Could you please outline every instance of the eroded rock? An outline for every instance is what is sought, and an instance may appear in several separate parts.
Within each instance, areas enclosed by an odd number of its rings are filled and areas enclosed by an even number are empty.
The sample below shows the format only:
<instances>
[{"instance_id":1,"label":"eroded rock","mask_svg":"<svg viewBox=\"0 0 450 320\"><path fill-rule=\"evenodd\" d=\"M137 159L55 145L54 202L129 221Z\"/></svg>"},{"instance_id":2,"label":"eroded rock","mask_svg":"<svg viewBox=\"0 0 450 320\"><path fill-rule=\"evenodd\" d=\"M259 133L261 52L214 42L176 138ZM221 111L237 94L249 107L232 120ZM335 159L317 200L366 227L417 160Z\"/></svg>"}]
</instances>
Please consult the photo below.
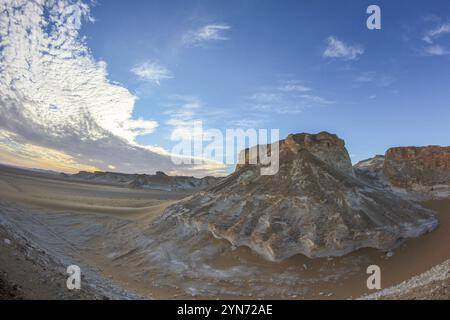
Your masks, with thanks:
<instances>
[{"instance_id":1,"label":"eroded rock","mask_svg":"<svg viewBox=\"0 0 450 320\"><path fill-rule=\"evenodd\" d=\"M344 141L329 133L323 132L317 135L307 134L290 135L287 139L280 141L280 167L277 174L270 176L260 175L259 165L239 165L236 171L211 189L194 195L168 208L163 215L156 223L169 226L182 225L211 233L217 238L226 239L234 246L246 246L270 260L282 260L297 254L303 254L309 257L319 257L340 256L363 247L372 247L388 251L402 239L416 237L437 227L437 221L432 212L414 203L402 199L393 194L371 186L354 175L352 167Z\"/></svg>"},{"instance_id":2,"label":"eroded rock","mask_svg":"<svg viewBox=\"0 0 450 320\"><path fill-rule=\"evenodd\" d=\"M416 185L423 186L446 185L450 185L450 147L427 146L429 147L399 147L389 149L386 153L383 170L385 178L394 186L404 188L411 188Z\"/></svg>"}]
</instances>

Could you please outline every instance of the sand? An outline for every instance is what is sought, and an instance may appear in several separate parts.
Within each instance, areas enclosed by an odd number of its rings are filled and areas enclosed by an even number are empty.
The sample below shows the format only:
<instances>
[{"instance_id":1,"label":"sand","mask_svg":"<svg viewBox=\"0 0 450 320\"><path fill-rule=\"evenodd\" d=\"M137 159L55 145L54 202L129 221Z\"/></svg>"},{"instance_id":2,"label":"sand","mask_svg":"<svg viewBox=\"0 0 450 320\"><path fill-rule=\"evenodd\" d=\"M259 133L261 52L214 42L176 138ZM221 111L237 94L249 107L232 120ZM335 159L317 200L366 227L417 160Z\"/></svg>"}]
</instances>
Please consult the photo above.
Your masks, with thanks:
<instances>
[{"instance_id":1,"label":"sand","mask_svg":"<svg viewBox=\"0 0 450 320\"><path fill-rule=\"evenodd\" d=\"M443 262L450 258L450 199L430 201L422 205L437 211L440 225L435 231L420 238L406 241L393 251L393 257L374 249L363 249L341 258L327 259L309 259L300 255L280 263L268 262L246 248L232 248L226 241L214 239L211 235L201 234L182 242L176 242L175 236L154 234L150 225L169 205L189 194L150 190L136 190L118 186L67 181L58 177L40 174L30 174L20 170L0 168L0 220L3 231L2 237L9 237L14 245L28 246L23 241L34 244L32 259L44 265L48 259L38 259L40 250L53 259L49 263L60 272L54 276L60 287L47 289L37 280L35 287L36 294L30 296L35 299L41 292L44 297L72 298L66 294L64 268L68 264L78 264L93 284L92 291L103 289L97 296L90 292L81 298L111 297L116 298L224 298L327 299L343 299L354 298L373 292L366 289L366 267L372 264L380 265L382 272L382 287L386 288L398 284ZM20 276L13 277L14 268L26 272L27 266L14 261L11 255L3 254L0 260L0 271L7 268L9 272L9 278L20 282ZM52 269L48 264L41 273L47 277ZM16 234L16 239L6 233Z\"/></svg>"}]
</instances>

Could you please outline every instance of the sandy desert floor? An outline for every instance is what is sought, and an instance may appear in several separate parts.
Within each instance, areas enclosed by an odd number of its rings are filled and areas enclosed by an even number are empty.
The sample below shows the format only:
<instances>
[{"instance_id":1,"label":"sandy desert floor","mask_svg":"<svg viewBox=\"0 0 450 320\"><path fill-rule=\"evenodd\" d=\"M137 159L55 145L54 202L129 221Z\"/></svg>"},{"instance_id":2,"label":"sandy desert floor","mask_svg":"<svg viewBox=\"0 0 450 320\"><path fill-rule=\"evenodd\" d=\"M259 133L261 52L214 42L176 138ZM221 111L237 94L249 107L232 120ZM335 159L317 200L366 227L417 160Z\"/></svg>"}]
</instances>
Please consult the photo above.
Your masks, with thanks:
<instances>
[{"instance_id":1,"label":"sandy desert floor","mask_svg":"<svg viewBox=\"0 0 450 320\"><path fill-rule=\"evenodd\" d=\"M218 240L209 235L199 235L195 240L178 243L168 236L163 242L150 228L151 222L163 212L164 208L189 194L150 190L135 190L117 186L75 182L40 174L32 174L1 168L0 173L0 298L62 299L147 298L215 298L334 299L356 298L371 292L366 288L366 268L375 263L382 268L382 288L393 286L424 272L450 258L450 199L430 201L422 204L436 211L441 224L437 230L420 238L406 241L389 254L371 249L363 249L343 257L330 259L309 259L303 256L297 256L280 263L268 262L245 248L231 248L226 241ZM83 275L82 290L77 292L67 290L65 268L72 264L80 265Z\"/></svg>"}]
</instances>

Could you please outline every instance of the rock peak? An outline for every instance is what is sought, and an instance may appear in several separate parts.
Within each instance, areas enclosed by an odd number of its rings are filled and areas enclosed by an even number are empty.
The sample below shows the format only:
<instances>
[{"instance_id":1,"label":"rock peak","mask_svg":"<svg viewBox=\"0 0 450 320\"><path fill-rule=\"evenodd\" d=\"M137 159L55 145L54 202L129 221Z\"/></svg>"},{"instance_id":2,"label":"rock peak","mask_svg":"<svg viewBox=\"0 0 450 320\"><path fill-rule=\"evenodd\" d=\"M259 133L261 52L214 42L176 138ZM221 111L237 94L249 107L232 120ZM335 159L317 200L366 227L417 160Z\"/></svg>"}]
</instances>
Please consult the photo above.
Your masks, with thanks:
<instances>
[{"instance_id":1,"label":"rock peak","mask_svg":"<svg viewBox=\"0 0 450 320\"><path fill-rule=\"evenodd\" d=\"M310 134L306 133L294 134L289 135L282 143L288 147L292 152L297 153L304 149L308 150L309 152L322 161L336 168L349 174L353 175L353 170L351 161L348 152L345 147L345 142L336 135L324 131L317 134Z\"/></svg>"}]
</instances>

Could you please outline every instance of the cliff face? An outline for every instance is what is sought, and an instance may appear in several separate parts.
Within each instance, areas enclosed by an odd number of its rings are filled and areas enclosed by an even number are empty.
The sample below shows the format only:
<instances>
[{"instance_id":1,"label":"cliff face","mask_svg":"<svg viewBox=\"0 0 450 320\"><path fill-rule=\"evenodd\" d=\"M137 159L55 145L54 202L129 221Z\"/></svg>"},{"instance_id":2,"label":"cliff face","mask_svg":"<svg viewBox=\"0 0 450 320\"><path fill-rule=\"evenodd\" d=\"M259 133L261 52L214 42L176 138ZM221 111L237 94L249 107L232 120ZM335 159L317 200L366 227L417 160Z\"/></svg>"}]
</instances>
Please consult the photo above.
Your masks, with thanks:
<instances>
[{"instance_id":1,"label":"cliff face","mask_svg":"<svg viewBox=\"0 0 450 320\"><path fill-rule=\"evenodd\" d=\"M336 136L323 132L316 135L308 134L291 135L279 143L279 172L271 176L260 175L259 165L239 165L235 172L207 191L199 193L168 208L158 222L161 228L170 228L176 225L184 225L202 232L210 232L217 238L228 240L233 246L246 246L270 260L281 260L300 253L310 257L340 256L362 247L371 247L388 250L401 239L418 236L436 227L437 221L431 212L413 203L403 200L392 194L375 188L355 177L344 142ZM247 149L243 155L248 158L249 154Z\"/></svg>"},{"instance_id":2,"label":"cliff face","mask_svg":"<svg viewBox=\"0 0 450 320\"><path fill-rule=\"evenodd\" d=\"M383 171L385 179L394 186L408 189L417 186L431 187L437 185L450 185L450 147L428 146L430 147L401 147L389 149L386 153Z\"/></svg>"},{"instance_id":3,"label":"cliff face","mask_svg":"<svg viewBox=\"0 0 450 320\"><path fill-rule=\"evenodd\" d=\"M353 175L353 170L350 158L347 150L345 147L345 142L336 135L325 132L320 133L315 135L302 133L302 134L289 135L287 139L283 142L285 146L289 148L293 153L297 153L304 149L308 150L313 155L320 160L329 165L348 174Z\"/></svg>"},{"instance_id":4,"label":"cliff face","mask_svg":"<svg viewBox=\"0 0 450 320\"><path fill-rule=\"evenodd\" d=\"M306 150L319 159L329 165L348 174L353 175L353 170L350 158L345 146L345 142L336 135L326 132L322 132L318 134L299 133L301 134L291 134L284 140L279 141L280 150L281 149L289 150L292 154L297 154L303 150ZM237 171L251 163L252 155L258 155L259 146L255 146L255 147L241 151L240 159L245 159L246 165L237 165ZM270 153L271 146L269 144L267 147Z\"/></svg>"}]
</instances>

